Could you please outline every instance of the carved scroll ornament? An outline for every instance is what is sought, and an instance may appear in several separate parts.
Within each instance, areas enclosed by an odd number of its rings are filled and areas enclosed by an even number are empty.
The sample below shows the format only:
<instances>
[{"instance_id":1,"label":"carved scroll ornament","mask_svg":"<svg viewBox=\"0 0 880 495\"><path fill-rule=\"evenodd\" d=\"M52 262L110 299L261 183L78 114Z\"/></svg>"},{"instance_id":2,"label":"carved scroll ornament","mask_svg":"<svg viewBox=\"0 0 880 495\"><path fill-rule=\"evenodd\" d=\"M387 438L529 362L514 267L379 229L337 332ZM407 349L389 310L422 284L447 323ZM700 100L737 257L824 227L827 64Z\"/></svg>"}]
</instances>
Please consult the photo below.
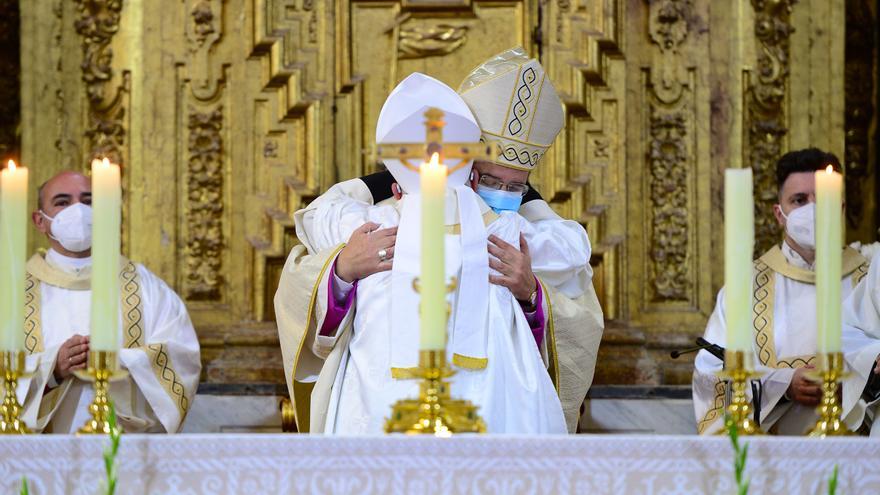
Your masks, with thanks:
<instances>
[{"instance_id":1,"label":"carved scroll ornament","mask_svg":"<svg viewBox=\"0 0 880 495\"><path fill-rule=\"evenodd\" d=\"M223 193L223 144L222 135L223 117L222 106L210 112L190 111L188 123L189 137L188 141L187 222L188 235L185 250L185 268L184 293L188 300L210 301L220 299L222 252L223 244L222 219L224 206Z\"/></svg>"}]
</instances>

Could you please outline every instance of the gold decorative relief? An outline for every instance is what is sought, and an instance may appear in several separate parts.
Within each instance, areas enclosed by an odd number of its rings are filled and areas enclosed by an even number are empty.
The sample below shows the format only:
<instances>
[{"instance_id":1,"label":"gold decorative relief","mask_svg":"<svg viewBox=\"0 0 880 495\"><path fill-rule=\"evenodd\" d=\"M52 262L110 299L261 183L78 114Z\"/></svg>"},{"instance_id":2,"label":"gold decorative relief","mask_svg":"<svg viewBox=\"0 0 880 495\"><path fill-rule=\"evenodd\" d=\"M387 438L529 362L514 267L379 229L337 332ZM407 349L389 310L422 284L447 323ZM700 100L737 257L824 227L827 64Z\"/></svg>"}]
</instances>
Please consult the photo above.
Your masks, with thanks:
<instances>
[{"instance_id":1,"label":"gold decorative relief","mask_svg":"<svg viewBox=\"0 0 880 495\"><path fill-rule=\"evenodd\" d=\"M119 29L123 5L123 0L76 0L77 16L75 23L75 29L82 39L83 61L81 67L88 103L88 122L85 136L90 144L88 148L88 158L107 157L117 163L123 163L125 156L125 97L129 90L129 73L123 73L121 84L115 88L111 87L114 73L112 66L113 54L111 43ZM114 93L108 97L107 93L108 87Z\"/></svg>"},{"instance_id":2,"label":"gold decorative relief","mask_svg":"<svg viewBox=\"0 0 880 495\"><path fill-rule=\"evenodd\" d=\"M224 149L221 131L223 124L223 108L219 107L211 112L190 111L188 122L188 153L187 204L186 219L188 235L184 251L185 265L184 292L186 299L197 301L220 300L220 287L222 282L223 216L224 207L223 194L223 159Z\"/></svg>"},{"instance_id":3,"label":"gold decorative relief","mask_svg":"<svg viewBox=\"0 0 880 495\"><path fill-rule=\"evenodd\" d=\"M775 164L787 147L786 138L788 131L785 105L789 67L789 39L793 31L791 20L792 7L796 0L752 0L755 18L754 32L757 44L757 61L755 73L749 77L746 106L747 135L743 139L748 143L745 154L754 174L755 208L755 256L765 253L780 237L780 230L773 216L765 213L772 211L772 205L777 202Z\"/></svg>"},{"instance_id":4,"label":"gold decorative relief","mask_svg":"<svg viewBox=\"0 0 880 495\"><path fill-rule=\"evenodd\" d=\"M407 59L446 55L458 49L467 42L468 26L453 25L443 23L432 26L412 26L400 28L398 43L398 59Z\"/></svg>"},{"instance_id":5,"label":"gold decorative relief","mask_svg":"<svg viewBox=\"0 0 880 495\"><path fill-rule=\"evenodd\" d=\"M688 148L687 143L688 133L683 112L665 112L652 107L654 114L650 118L650 137L648 158L651 181L652 222L651 226L652 242L650 250L653 297L654 301L687 300L690 284L688 241Z\"/></svg>"},{"instance_id":6,"label":"gold decorative relief","mask_svg":"<svg viewBox=\"0 0 880 495\"><path fill-rule=\"evenodd\" d=\"M679 48L687 39L689 31L689 20L693 15L693 4L691 0L650 1L649 10L649 37L659 52L647 83L649 108L646 165L649 175L650 206L649 283L651 289L650 302L690 301L695 272L692 268L691 235L692 214L689 210L692 188L693 150L689 142L694 140L691 130L695 116L689 102L692 95L684 59L680 56Z\"/></svg>"},{"instance_id":7,"label":"gold decorative relief","mask_svg":"<svg viewBox=\"0 0 880 495\"><path fill-rule=\"evenodd\" d=\"M195 4L191 11L192 23L193 21L192 31L196 45L201 46L205 44L209 37L217 32L214 26L214 13L210 1L202 0Z\"/></svg>"},{"instance_id":8,"label":"gold decorative relief","mask_svg":"<svg viewBox=\"0 0 880 495\"><path fill-rule=\"evenodd\" d=\"M846 0L845 71L844 83L845 101L845 153L843 159L845 169L846 213L850 235L848 239L869 242L877 240L876 219L876 186L871 184L871 141L876 140L877 130L876 125L875 96L877 92L877 81L868 76L877 73L878 64L876 54L877 36L880 31L877 22L880 15L876 8L872 9L869 0Z\"/></svg>"}]
</instances>

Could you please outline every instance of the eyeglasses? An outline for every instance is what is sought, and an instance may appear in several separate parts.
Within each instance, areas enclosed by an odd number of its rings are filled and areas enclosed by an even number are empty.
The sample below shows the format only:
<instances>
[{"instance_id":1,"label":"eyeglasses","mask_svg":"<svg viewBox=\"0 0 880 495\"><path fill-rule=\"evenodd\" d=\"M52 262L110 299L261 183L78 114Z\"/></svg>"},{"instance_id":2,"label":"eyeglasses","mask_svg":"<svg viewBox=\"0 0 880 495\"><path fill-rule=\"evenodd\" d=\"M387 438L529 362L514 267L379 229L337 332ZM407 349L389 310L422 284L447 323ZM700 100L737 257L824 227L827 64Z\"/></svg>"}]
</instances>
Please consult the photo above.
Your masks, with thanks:
<instances>
[{"instance_id":1,"label":"eyeglasses","mask_svg":"<svg viewBox=\"0 0 880 495\"><path fill-rule=\"evenodd\" d=\"M491 175L484 174L480 174L479 183L480 184L490 189L497 190L504 190L524 196L526 195L529 189L529 185L519 182L514 182L506 183L499 178Z\"/></svg>"}]
</instances>

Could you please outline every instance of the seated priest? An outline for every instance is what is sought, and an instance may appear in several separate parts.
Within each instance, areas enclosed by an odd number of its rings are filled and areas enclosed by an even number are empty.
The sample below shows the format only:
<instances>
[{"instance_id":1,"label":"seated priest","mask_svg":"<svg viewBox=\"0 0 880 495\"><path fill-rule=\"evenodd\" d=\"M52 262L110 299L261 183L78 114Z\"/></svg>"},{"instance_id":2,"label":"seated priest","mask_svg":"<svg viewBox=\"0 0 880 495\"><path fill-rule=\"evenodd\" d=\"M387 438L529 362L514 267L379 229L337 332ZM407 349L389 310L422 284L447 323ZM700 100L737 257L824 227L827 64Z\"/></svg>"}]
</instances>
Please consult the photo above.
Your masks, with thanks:
<instances>
[{"instance_id":1,"label":"seated priest","mask_svg":"<svg viewBox=\"0 0 880 495\"><path fill-rule=\"evenodd\" d=\"M783 435L802 435L814 426L818 418L815 411L822 396L821 385L810 378L809 373L817 364L816 290L814 265L815 251L815 172L831 165L840 172L840 161L833 154L810 148L785 154L778 161L776 170L779 202L772 211L785 233L782 241L753 262L753 347L760 375L760 400L756 403L750 390L747 394L759 412L760 426L767 433ZM716 433L723 428L727 391L725 383L716 376L723 366L721 359L702 349L696 357L693 381L693 396L698 431L702 434ZM845 380L843 389L844 419L852 430L862 427L865 406L856 407L870 371L869 367L861 374L854 374ZM846 299L868 271L868 261L855 250L844 246L841 239L842 259L842 299ZM879 353L871 338L844 329L843 344L848 366L869 354L868 362L873 363ZM723 346L726 341L724 293L722 288L705 332L705 340Z\"/></svg>"},{"instance_id":2,"label":"seated priest","mask_svg":"<svg viewBox=\"0 0 880 495\"><path fill-rule=\"evenodd\" d=\"M539 197L520 208L529 173L562 126L561 103L547 80L542 101L527 101L533 115L524 121L536 120L537 154L498 156L498 163L482 162L449 174L447 202L447 272L460 280L450 317L448 355L457 373L453 380L453 393L479 405L490 432L561 433L576 428L579 409L591 381L602 330L602 316L591 283L588 239L581 225L557 217ZM394 400L417 396L417 383L400 372L414 366L418 353L418 302L406 287L418 273L417 201L408 201L408 193L418 194L418 174L409 171L397 160L384 160L395 177L379 174L338 184L296 215L298 237L303 242L289 256L275 300L289 386L295 403L300 431L352 434L379 432ZM532 74L540 84L543 69L519 49L502 53L474 71L470 78L497 79L469 99L466 91L461 98L438 81L418 74L409 77L391 94L381 114L376 137L381 142L424 141L423 108L427 101L447 112L446 140L474 142L482 134L477 126L456 126L456 116L480 124L491 123L500 136L504 117L495 114L506 110L520 73ZM400 140L400 131L421 128L420 136ZM309 404L308 383L316 380ZM488 104L476 109L477 100Z\"/></svg>"},{"instance_id":3,"label":"seated priest","mask_svg":"<svg viewBox=\"0 0 880 495\"><path fill-rule=\"evenodd\" d=\"M78 172L64 171L47 181L38 189L38 210L31 215L36 229L47 237L51 248L44 254L35 254L26 265L25 343L29 366L36 369L32 378L20 381L19 395L24 397L23 419L32 430L48 433L75 433L90 417L88 407L93 397L92 384L78 379L72 372L86 367L89 350L91 286L91 243L92 229L91 180ZM197 388L201 366L199 344L184 303L164 282L144 267L122 257L119 269L120 292L119 363L129 374L128 378L111 382L109 390L119 422L126 432L178 432Z\"/></svg>"}]
</instances>

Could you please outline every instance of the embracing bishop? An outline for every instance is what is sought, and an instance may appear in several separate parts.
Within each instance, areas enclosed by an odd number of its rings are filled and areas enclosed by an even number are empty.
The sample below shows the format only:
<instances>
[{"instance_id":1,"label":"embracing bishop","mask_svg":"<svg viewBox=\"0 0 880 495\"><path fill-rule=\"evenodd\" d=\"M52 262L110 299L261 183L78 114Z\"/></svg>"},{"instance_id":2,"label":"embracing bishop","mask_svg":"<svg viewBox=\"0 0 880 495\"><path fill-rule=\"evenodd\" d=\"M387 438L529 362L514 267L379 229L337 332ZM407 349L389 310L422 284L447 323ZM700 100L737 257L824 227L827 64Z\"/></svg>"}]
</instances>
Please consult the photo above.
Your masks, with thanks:
<instances>
[{"instance_id":1,"label":"embracing bishop","mask_svg":"<svg viewBox=\"0 0 880 495\"><path fill-rule=\"evenodd\" d=\"M445 158L449 173L446 196L446 275L460 282L452 295L447 356L456 371L451 383L454 396L475 402L491 433L562 433L575 430L580 407L591 381L603 323L591 280L588 239L581 225L560 218L542 201L520 206L530 174L563 125L561 103L539 63L517 48L497 55L474 70L462 84L458 94L439 81L417 73L406 78L389 96L377 122L378 143L421 143L425 141L424 113L429 106L441 109L447 115L443 138L453 142L496 142L500 150L496 162L474 163ZM303 245L293 248L283 271L275 302L286 373L300 431L343 434L378 433L395 400L417 396L417 381L406 379L418 356L418 296L412 289L420 254L419 173L397 159L383 160L394 178L393 197L374 202L376 195L360 178L338 184L295 215L297 234Z\"/></svg>"}]
</instances>

